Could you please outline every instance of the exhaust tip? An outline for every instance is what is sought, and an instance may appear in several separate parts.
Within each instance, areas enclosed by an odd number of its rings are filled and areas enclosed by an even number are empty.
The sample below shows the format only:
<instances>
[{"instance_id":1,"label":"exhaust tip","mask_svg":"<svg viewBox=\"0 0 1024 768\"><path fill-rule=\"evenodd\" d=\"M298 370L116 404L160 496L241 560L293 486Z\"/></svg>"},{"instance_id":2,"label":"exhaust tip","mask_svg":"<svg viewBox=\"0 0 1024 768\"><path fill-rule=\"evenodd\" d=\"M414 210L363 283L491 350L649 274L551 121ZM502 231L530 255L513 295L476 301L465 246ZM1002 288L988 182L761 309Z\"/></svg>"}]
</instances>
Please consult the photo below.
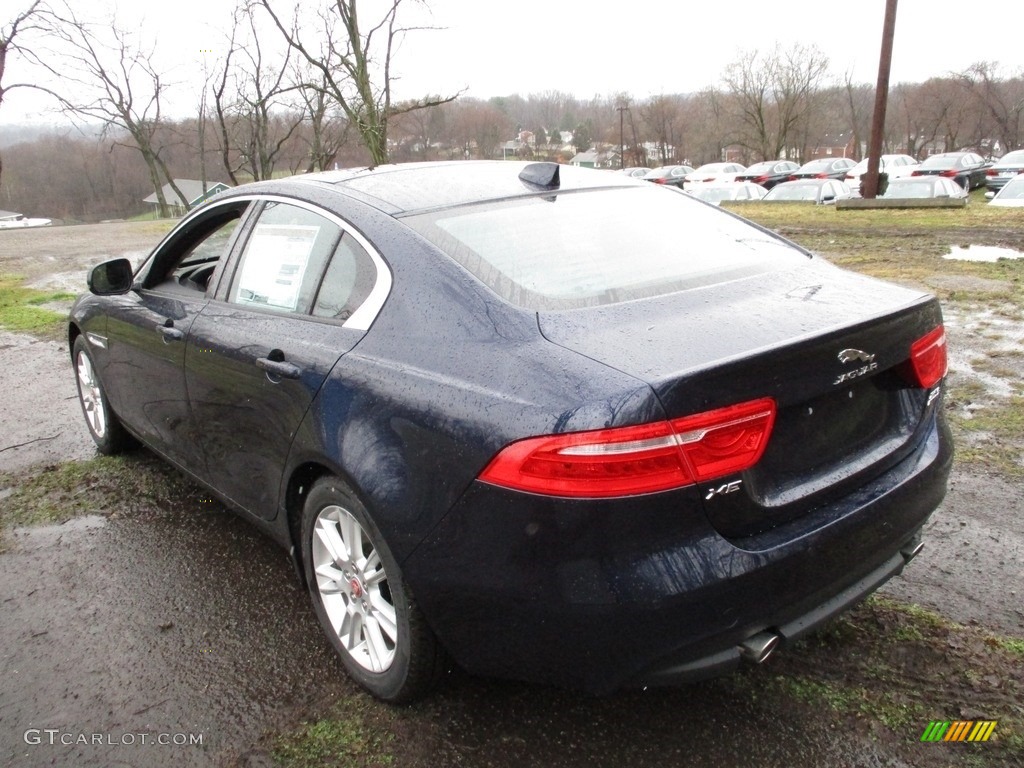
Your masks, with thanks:
<instances>
[{"instance_id":1,"label":"exhaust tip","mask_svg":"<svg viewBox=\"0 0 1024 768\"><path fill-rule=\"evenodd\" d=\"M900 552L904 559L905 563L908 563L921 552L924 546L923 542L919 540L908 543Z\"/></svg>"},{"instance_id":2,"label":"exhaust tip","mask_svg":"<svg viewBox=\"0 0 1024 768\"><path fill-rule=\"evenodd\" d=\"M763 631L741 643L738 647L741 657L755 664L762 664L774 652L780 641L780 637L776 632Z\"/></svg>"}]
</instances>

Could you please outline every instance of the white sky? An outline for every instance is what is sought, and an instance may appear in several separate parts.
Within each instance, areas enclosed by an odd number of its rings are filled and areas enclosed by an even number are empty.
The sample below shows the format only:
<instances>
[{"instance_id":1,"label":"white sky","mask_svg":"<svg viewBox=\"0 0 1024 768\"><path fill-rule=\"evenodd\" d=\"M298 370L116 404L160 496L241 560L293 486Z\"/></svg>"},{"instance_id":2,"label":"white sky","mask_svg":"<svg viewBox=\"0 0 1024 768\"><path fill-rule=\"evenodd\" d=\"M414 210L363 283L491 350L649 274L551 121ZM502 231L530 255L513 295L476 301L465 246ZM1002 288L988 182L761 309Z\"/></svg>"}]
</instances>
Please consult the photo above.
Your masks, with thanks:
<instances>
[{"instance_id":1,"label":"white sky","mask_svg":"<svg viewBox=\"0 0 1024 768\"><path fill-rule=\"evenodd\" d=\"M424 7L407 0L405 19L444 28L411 34L395 60L397 98L466 91L466 95L480 98L558 90L584 98L627 92L639 99L657 93L686 93L719 83L723 70L743 52L793 43L818 46L830 59L832 73L838 78L851 70L856 82L875 83L885 0L840 3L817 0L627 0L603 5L597 0L428 0ZM1018 41L1024 26L1024 0L986 0L975 6L957 0L900 0L898 9L891 82L916 82L962 69L977 61L998 61L1004 76L1024 72L1024 46ZM156 41L157 51L177 61L176 79L200 70L201 49L221 49L235 0L122 0L118 18L139 25L144 35ZM0 114L0 124L46 118L39 101L27 91L10 91ZM0 0L0 24L6 24L30 0ZM82 15L90 14L103 0L69 0ZM366 0L363 19L374 18L383 0ZM20 80L16 62L9 62L5 85ZM180 101L188 106L196 100L183 94Z\"/></svg>"}]
</instances>

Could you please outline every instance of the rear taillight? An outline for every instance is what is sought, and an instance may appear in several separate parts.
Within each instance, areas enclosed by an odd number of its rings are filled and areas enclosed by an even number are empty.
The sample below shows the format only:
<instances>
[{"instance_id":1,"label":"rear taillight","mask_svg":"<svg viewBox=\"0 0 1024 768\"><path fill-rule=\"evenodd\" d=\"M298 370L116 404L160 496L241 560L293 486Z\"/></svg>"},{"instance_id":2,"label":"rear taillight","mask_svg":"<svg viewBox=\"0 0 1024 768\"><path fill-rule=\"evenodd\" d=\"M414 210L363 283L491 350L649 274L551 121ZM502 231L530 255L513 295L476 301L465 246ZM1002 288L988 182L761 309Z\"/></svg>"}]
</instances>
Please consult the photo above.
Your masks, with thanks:
<instances>
[{"instance_id":1,"label":"rear taillight","mask_svg":"<svg viewBox=\"0 0 1024 768\"><path fill-rule=\"evenodd\" d=\"M939 383L946 374L948 362L946 336L942 325L911 344L910 363L909 369L913 383L922 388L928 389Z\"/></svg>"},{"instance_id":2,"label":"rear taillight","mask_svg":"<svg viewBox=\"0 0 1024 768\"><path fill-rule=\"evenodd\" d=\"M992 168L989 168L986 172L986 176L992 177L1000 175L998 171Z\"/></svg>"},{"instance_id":3,"label":"rear taillight","mask_svg":"<svg viewBox=\"0 0 1024 768\"><path fill-rule=\"evenodd\" d=\"M768 181L770 177L768 176L760 176L752 180L756 183L762 185L767 181Z\"/></svg>"},{"instance_id":4,"label":"rear taillight","mask_svg":"<svg viewBox=\"0 0 1024 768\"><path fill-rule=\"evenodd\" d=\"M814 176L814 178L820 179L824 179L829 178L829 174L822 172L824 173L819 173Z\"/></svg>"},{"instance_id":5,"label":"rear taillight","mask_svg":"<svg viewBox=\"0 0 1024 768\"><path fill-rule=\"evenodd\" d=\"M667 183L667 179L663 178L655 178L653 180L655 184L665 184Z\"/></svg>"},{"instance_id":6,"label":"rear taillight","mask_svg":"<svg viewBox=\"0 0 1024 768\"><path fill-rule=\"evenodd\" d=\"M916 170L911 173L912 176L921 176L926 175L923 171Z\"/></svg>"},{"instance_id":7,"label":"rear taillight","mask_svg":"<svg viewBox=\"0 0 1024 768\"><path fill-rule=\"evenodd\" d=\"M945 170L940 173L941 176L949 178L954 178L957 176L957 172L954 170Z\"/></svg>"},{"instance_id":8,"label":"rear taillight","mask_svg":"<svg viewBox=\"0 0 1024 768\"><path fill-rule=\"evenodd\" d=\"M479 476L479 480L516 490L552 496L602 498L642 494L673 489L742 471L754 465L764 452L774 422L776 407L773 399L765 398L674 420L634 426L529 438L510 444L500 451Z\"/></svg>"}]
</instances>

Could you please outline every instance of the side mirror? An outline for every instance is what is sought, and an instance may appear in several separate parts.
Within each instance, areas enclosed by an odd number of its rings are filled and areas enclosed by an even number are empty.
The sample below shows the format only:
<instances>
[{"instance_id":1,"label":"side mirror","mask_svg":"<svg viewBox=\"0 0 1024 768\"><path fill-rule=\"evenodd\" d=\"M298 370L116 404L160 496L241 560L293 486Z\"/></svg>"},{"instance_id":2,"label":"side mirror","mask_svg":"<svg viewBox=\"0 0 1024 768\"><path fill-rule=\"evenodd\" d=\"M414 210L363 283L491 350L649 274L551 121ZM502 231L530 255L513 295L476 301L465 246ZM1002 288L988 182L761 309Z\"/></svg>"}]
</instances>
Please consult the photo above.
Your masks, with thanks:
<instances>
[{"instance_id":1,"label":"side mirror","mask_svg":"<svg viewBox=\"0 0 1024 768\"><path fill-rule=\"evenodd\" d=\"M133 287L133 269L130 261L125 258L118 258L99 264L90 271L87 282L90 292L97 295L114 295L126 293Z\"/></svg>"}]
</instances>

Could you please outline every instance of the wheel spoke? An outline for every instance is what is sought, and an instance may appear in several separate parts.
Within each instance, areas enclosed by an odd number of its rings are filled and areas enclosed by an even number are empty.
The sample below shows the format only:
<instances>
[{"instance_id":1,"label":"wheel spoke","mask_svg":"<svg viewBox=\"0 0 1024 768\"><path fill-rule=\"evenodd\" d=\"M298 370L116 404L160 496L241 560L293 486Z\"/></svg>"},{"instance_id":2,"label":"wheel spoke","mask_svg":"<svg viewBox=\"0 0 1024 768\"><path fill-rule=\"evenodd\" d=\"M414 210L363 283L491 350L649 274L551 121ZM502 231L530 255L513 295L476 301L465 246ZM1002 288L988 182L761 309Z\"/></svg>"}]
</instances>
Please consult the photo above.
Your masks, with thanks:
<instances>
[{"instance_id":1,"label":"wheel spoke","mask_svg":"<svg viewBox=\"0 0 1024 768\"><path fill-rule=\"evenodd\" d=\"M370 597L373 610L373 616L379 624L381 629L387 636L393 644L396 644L398 639L397 626L397 618L394 606L387 602L379 591L375 591Z\"/></svg>"},{"instance_id":2,"label":"wheel spoke","mask_svg":"<svg viewBox=\"0 0 1024 768\"><path fill-rule=\"evenodd\" d=\"M366 638L366 650L369 656L373 671L382 671L390 665L392 650L384 639L379 622L372 617L368 617L364 626L364 634Z\"/></svg>"},{"instance_id":3,"label":"wheel spoke","mask_svg":"<svg viewBox=\"0 0 1024 768\"><path fill-rule=\"evenodd\" d=\"M321 515L317 522L315 531L318 538L325 548L332 562L339 566L350 565L350 560L345 543L338 529L338 523Z\"/></svg>"},{"instance_id":4,"label":"wheel spoke","mask_svg":"<svg viewBox=\"0 0 1024 768\"><path fill-rule=\"evenodd\" d=\"M341 534L347 550L350 563L357 568L361 568L362 555L362 528L352 515L346 512L344 513L340 522Z\"/></svg>"},{"instance_id":5,"label":"wheel spoke","mask_svg":"<svg viewBox=\"0 0 1024 768\"><path fill-rule=\"evenodd\" d=\"M343 572L332 564L325 563L316 567L315 573L319 577L318 582L321 594L328 595L338 594L343 592Z\"/></svg>"}]
</instances>

